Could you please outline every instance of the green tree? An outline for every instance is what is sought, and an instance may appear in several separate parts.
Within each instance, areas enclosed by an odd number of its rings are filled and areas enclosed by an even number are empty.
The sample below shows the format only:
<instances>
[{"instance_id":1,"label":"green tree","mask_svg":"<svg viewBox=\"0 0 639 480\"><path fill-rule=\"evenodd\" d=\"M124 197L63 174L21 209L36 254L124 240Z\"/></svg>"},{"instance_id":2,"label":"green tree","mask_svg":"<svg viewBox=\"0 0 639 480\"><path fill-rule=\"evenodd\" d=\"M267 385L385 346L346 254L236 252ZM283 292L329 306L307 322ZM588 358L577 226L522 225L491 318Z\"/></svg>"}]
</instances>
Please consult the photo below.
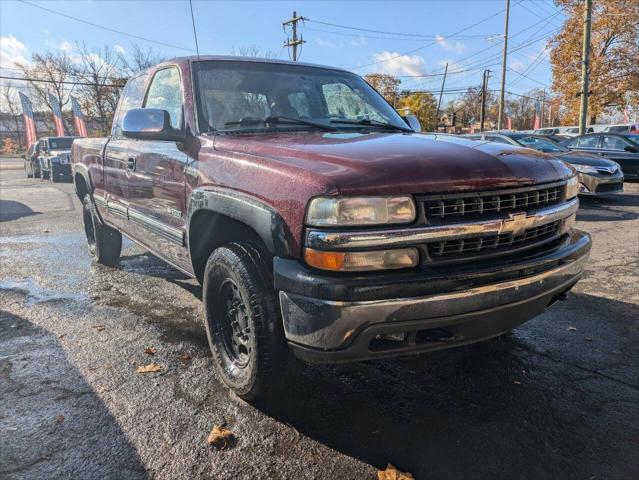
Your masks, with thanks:
<instances>
[{"instance_id":1,"label":"green tree","mask_svg":"<svg viewBox=\"0 0 639 480\"><path fill-rule=\"evenodd\" d=\"M591 32L590 77L589 117L591 123L596 123L596 119L608 106L617 105L621 108L639 102L639 62L636 55L639 50L639 3L635 0L598 0L593 2ZM581 63L584 1L580 0L555 0L555 4L567 14L561 31L550 42L550 57L553 75L553 89L562 104L563 123L573 124L577 123L580 105L580 100L577 95L581 86Z\"/></svg>"},{"instance_id":2,"label":"green tree","mask_svg":"<svg viewBox=\"0 0 639 480\"><path fill-rule=\"evenodd\" d=\"M396 106L399 95L399 86L401 81L395 77L388 74L374 73L365 75L364 79L383 96L391 105Z\"/></svg>"},{"instance_id":3,"label":"green tree","mask_svg":"<svg viewBox=\"0 0 639 480\"><path fill-rule=\"evenodd\" d=\"M419 119L423 131L431 131L435 130L437 123L436 113L437 103L433 95L427 92L421 92L419 93L411 93L403 94L399 99L397 106L398 111L403 114L413 114Z\"/></svg>"}]
</instances>

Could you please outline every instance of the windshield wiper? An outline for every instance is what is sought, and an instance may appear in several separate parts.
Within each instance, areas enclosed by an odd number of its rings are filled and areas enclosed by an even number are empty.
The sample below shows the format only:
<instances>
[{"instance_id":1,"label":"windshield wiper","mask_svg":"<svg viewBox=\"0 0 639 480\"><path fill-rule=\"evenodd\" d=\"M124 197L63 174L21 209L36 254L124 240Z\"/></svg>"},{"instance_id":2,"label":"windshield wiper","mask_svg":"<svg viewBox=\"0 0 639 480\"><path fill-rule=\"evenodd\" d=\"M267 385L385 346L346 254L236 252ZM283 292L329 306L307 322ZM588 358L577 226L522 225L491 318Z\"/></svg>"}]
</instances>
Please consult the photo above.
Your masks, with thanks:
<instances>
[{"instance_id":1,"label":"windshield wiper","mask_svg":"<svg viewBox=\"0 0 639 480\"><path fill-rule=\"evenodd\" d=\"M383 128L388 129L397 130L405 132L413 132L413 130L407 127L406 128L398 126L388 123L367 119L355 120L331 119L331 123L347 124L351 125L368 126Z\"/></svg>"},{"instance_id":2,"label":"windshield wiper","mask_svg":"<svg viewBox=\"0 0 639 480\"><path fill-rule=\"evenodd\" d=\"M329 131L334 131L337 129L330 125L292 117L282 116L270 116L263 119L252 117L246 117L238 121L225 122L225 126L239 125L242 126L249 126L263 124L275 124L280 123L294 125L305 125Z\"/></svg>"}]
</instances>

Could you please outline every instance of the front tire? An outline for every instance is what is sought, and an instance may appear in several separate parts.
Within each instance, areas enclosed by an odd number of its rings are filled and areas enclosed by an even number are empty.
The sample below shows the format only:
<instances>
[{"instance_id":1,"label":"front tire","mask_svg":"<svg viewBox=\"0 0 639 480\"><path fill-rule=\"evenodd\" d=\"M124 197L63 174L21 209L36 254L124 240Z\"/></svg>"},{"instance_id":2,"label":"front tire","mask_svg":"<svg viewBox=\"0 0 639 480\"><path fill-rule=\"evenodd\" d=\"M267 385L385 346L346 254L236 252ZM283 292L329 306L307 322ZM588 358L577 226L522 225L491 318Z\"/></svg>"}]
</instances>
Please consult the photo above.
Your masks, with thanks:
<instances>
[{"instance_id":1,"label":"front tire","mask_svg":"<svg viewBox=\"0 0 639 480\"><path fill-rule=\"evenodd\" d=\"M28 179L29 178L33 178L34 176L33 169L32 165L31 167L27 167L25 164L25 171Z\"/></svg>"},{"instance_id":2,"label":"front tire","mask_svg":"<svg viewBox=\"0 0 639 480\"><path fill-rule=\"evenodd\" d=\"M217 370L223 382L240 397L249 400L263 397L277 389L286 373L288 360L287 350L267 256L254 244L247 242L238 242L225 245L215 250L209 258L204 271L203 296L205 311L205 324L210 347L216 363Z\"/></svg>"},{"instance_id":3,"label":"front tire","mask_svg":"<svg viewBox=\"0 0 639 480\"><path fill-rule=\"evenodd\" d=\"M83 200L83 215L84 227L90 254L94 261L107 266L114 267L117 265L120 256L122 244L122 234L116 230L101 223L89 194L86 194Z\"/></svg>"}]
</instances>

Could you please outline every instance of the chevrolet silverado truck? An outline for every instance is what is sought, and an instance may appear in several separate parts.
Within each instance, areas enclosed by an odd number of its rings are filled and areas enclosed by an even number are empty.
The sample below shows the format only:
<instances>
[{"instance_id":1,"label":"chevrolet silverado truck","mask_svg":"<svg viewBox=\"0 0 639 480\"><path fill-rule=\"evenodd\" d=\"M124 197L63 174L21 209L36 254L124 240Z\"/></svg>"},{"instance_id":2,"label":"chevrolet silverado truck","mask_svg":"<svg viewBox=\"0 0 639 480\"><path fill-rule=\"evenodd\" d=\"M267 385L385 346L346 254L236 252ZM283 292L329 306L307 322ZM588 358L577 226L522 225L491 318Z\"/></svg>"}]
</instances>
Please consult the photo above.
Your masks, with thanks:
<instances>
[{"instance_id":1,"label":"chevrolet silverado truck","mask_svg":"<svg viewBox=\"0 0 639 480\"><path fill-rule=\"evenodd\" d=\"M580 278L590 250L590 236L573 228L580 186L573 168L547 154L509 145L460 139L455 143L434 140L417 132L361 77L340 69L284 61L206 56L172 59L130 78L121 95L109 138L76 139L71 152L76 193L82 201L84 225L90 253L96 262L116 266L124 235L202 284L205 329L220 378L240 396L249 399L266 394L283 380L294 355L306 362L346 362L417 353L459 346L498 336L539 314L564 296Z\"/></svg>"}]
</instances>

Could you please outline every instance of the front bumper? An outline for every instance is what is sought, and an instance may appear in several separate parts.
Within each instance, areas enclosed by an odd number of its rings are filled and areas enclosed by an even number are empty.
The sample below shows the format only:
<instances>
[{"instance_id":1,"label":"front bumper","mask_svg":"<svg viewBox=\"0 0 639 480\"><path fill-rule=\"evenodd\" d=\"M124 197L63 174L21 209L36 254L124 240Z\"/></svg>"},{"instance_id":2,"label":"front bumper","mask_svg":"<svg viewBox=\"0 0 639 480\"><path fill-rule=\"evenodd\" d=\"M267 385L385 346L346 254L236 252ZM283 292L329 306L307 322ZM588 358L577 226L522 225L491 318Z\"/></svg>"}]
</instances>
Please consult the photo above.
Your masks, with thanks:
<instances>
[{"instance_id":1,"label":"front bumper","mask_svg":"<svg viewBox=\"0 0 639 480\"><path fill-rule=\"evenodd\" d=\"M303 360L316 363L355 361L449 348L475 342L501 334L541 313L558 298L562 297L579 279L589 255L591 240L587 233L573 231L552 250L499 265L466 271L410 274L388 274L386 279L364 275L360 278L325 276L307 268L295 261L276 258L274 263L275 285L278 290L286 338L293 352Z\"/></svg>"},{"instance_id":2,"label":"front bumper","mask_svg":"<svg viewBox=\"0 0 639 480\"><path fill-rule=\"evenodd\" d=\"M70 177L72 173L71 165L72 164L69 163L65 164L52 164L51 167L51 175L57 177L59 176Z\"/></svg>"},{"instance_id":3,"label":"front bumper","mask_svg":"<svg viewBox=\"0 0 639 480\"><path fill-rule=\"evenodd\" d=\"M623 192L624 175L619 172L613 175L591 174L579 173L578 177L582 187L580 195L594 195L598 196Z\"/></svg>"}]
</instances>

